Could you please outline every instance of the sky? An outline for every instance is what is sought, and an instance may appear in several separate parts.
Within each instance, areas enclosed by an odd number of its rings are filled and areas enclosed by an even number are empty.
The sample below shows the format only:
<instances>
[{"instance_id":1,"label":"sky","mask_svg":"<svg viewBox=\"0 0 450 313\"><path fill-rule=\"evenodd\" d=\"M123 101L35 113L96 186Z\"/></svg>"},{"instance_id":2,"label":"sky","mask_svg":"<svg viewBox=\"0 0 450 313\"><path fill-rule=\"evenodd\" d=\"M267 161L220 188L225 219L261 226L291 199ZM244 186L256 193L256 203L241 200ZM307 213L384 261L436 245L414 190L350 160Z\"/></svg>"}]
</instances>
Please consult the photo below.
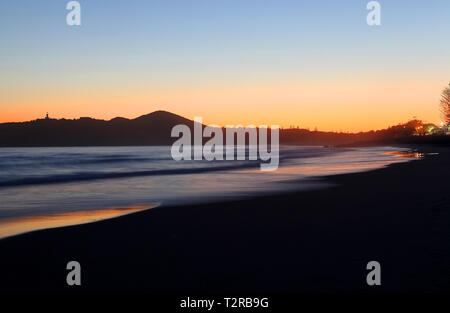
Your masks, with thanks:
<instances>
[{"instance_id":1,"label":"sky","mask_svg":"<svg viewBox=\"0 0 450 313\"><path fill-rule=\"evenodd\" d=\"M133 118L158 110L165 110L190 118L201 116L206 124L227 125L278 125L282 127L297 126L332 131L359 131L383 128L405 122L415 117L428 122L440 123L439 106L440 92L450 81L450 0L381 0L381 26L369 26L366 22L368 1L358 0L144 0L81 0L81 26L66 25L66 0L1 0L0 5L0 122L23 121L41 118L48 112L52 118L76 118L87 116L107 120L119 116Z\"/></svg>"}]
</instances>

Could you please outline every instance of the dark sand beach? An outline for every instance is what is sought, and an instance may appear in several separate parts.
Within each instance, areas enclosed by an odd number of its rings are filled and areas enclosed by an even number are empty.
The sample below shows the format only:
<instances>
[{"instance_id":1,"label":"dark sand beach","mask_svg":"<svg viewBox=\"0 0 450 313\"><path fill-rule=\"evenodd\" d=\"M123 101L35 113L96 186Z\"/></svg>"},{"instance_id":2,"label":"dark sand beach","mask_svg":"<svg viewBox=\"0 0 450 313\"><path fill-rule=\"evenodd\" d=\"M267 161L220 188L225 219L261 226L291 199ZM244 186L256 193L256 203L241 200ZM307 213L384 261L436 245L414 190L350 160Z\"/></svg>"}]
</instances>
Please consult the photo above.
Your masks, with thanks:
<instances>
[{"instance_id":1,"label":"dark sand beach","mask_svg":"<svg viewBox=\"0 0 450 313\"><path fill-rule=\"evenodd\" d=\"M361 173L330 176L325 179L334 186L325 189L249 199L231 202L171 207L161 207L95 223L38 231L0 240L0 291L137 291L161 293L228 293L369 292L437 292L450 290L450 248L450 149L441 147L420 147L418 151L438 153L419 160L391 165L385 168ZM66 264L72 260L80 262L82 269L82 286L69 288L66 283ZM381 286L369 287L366 283L367 263L374 260L381 264Z\"/></svg>"}]
</instances>

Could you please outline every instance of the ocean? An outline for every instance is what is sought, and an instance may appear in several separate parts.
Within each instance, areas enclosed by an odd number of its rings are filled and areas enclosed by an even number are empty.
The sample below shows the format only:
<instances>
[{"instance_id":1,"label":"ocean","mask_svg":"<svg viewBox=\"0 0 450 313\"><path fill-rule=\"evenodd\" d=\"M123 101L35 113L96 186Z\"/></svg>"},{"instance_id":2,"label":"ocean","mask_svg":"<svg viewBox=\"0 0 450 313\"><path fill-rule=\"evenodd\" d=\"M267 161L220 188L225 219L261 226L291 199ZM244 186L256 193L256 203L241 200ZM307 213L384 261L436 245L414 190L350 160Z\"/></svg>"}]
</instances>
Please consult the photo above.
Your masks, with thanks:
<instances>
[{"instance_id":1,"label":"ocean","mask_svg":"<svg viewBox=\"0 0 450 313\"><path fill-rule=\"evenodd\" d=\"M280 164L277 170L270 172L260 171L260 161L173 161L168 146L146 147L78 147L44 148L0 148L0 238L38 229L89 222L125 214L160 205L174 205L212 201L223 201L266 194L327 187L327 183L319 178L328 175L372 170L394 163L412 160L421 156L406 149L387 147L355 148L340 148L285 146L280 147Z\"/></svg>"}]
</instances>

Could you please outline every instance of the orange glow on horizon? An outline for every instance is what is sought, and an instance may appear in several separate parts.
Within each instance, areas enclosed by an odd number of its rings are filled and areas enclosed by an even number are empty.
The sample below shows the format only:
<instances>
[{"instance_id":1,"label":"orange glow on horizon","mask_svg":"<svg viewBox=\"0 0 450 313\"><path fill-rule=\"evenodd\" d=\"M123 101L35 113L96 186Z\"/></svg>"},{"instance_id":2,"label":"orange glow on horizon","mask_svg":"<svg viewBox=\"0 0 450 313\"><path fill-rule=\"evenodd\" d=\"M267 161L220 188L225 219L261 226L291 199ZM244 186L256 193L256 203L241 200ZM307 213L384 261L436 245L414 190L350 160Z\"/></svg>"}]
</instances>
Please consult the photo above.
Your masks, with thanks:
<instances>
[{"instance_id":1,"label":"orange glow on horizon","mask_svg":"<svg viewBox=\"0 0 450 313\"><path fill-rule=\"evenodd\" d=\"M159 110L165 110L192 119L196 116L201 116L205 124L228 125L278 125L283 128L296 127L332 131L346 131L355 132L381 129L407 121L415 117L428 122L439 123L439 97L445 82L439 81L403 81L399 83L395 81L386 81L382 83L366 80L367 81L318 82L304 82L277 84L225 84L220 87L213 85L197 87L193 86L175 86L171 88L160 86L149 87L143 82L136 84L123 84L119 86L101 86L95 89L85 85L77 86L77 92L68 87L60 86L58 88L45 86L33 88L27 92L19 90L0 93L0 101L9 105L0 107L0 123L26 121L43 118L48 111L51 117L72 119L84 116L108 120L118 116L133 118Z\"/></svg>"}]
</instances>

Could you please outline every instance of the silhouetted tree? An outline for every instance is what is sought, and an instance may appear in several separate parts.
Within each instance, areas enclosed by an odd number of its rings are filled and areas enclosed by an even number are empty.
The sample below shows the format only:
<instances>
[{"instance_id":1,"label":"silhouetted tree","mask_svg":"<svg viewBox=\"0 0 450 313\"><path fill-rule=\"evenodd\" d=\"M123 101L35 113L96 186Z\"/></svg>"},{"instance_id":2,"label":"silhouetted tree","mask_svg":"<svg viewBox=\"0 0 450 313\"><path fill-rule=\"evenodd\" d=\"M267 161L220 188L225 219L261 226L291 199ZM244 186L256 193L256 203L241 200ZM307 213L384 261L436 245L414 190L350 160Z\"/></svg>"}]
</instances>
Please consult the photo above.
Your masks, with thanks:
<instances>
[{"instance_id":1,"label":"silhouetted tree","mask_svg":"<svg viewBox=\"0 0 450 313\"><path fill-rule=\"evenodd\" d=\"M441 103L441 109L444 119L444 120L447 125L450 124L450 83L449 86L445 88L442 92L441 96L441 100L440 105Z\"/></svg>"}]
</instances>

